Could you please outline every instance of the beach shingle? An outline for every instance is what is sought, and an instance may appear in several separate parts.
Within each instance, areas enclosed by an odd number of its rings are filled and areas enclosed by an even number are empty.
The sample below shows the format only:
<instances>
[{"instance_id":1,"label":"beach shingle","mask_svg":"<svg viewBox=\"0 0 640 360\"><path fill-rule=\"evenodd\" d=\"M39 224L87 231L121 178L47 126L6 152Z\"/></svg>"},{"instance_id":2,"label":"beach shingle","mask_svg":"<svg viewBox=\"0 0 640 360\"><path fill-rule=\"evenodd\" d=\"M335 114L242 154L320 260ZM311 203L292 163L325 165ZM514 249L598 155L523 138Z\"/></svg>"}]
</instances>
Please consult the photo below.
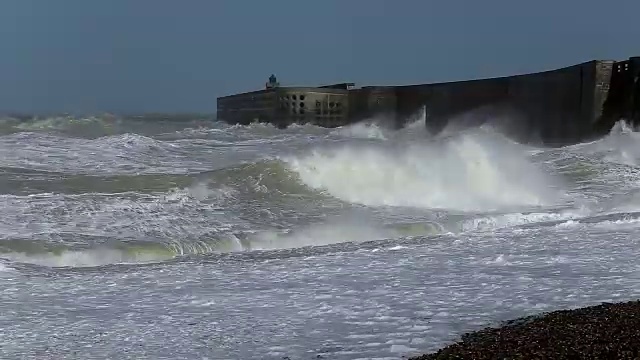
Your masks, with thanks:
<instances>
[{"instance_id":1,"label":"beach shingle","mask_svg":"<svg viewBox=\"0 0 640 360\"><path fill-rule=\"evenodd\" d=\"M446 347L434 353L410 358L414 360L443 359L619 359L640 359L640 300L622 303L604 303L599 305L571 310L560 310L541 315L511 321L498 328L489 328L463 335L461 341Z\"/></svg>"}]
</instances>

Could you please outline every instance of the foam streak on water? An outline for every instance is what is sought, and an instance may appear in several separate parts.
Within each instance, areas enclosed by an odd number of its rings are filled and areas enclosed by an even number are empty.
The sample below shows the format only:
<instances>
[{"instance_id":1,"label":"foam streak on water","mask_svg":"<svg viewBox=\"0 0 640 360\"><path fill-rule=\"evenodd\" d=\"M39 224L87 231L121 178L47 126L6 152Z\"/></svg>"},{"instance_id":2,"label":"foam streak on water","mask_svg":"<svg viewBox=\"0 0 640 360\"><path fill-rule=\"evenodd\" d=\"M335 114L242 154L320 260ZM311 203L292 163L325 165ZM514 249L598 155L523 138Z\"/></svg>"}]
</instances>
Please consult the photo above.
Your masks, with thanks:
<instances>
[{"instance_id":1,"label":"foam streak on water","mask_svg":"<svg viewBox=\"0 0 640 360\"><path fill-rule=\"evenodd\" d=\"M553 150L518 144L489 126L428 135L421 116L399 130L390 130L382 118L331 130L300 124L283 130L268 125L230 126L204 118L170 119L127 119L114 116L56 117L25 120L3 118L0 126L0 358L38 358L203 359L317 359L398 358L439 348L467 331L536 312L637 298L640 288L640 247L640 134L622 122L606 138Z\"/></svg>"}]
</instances>

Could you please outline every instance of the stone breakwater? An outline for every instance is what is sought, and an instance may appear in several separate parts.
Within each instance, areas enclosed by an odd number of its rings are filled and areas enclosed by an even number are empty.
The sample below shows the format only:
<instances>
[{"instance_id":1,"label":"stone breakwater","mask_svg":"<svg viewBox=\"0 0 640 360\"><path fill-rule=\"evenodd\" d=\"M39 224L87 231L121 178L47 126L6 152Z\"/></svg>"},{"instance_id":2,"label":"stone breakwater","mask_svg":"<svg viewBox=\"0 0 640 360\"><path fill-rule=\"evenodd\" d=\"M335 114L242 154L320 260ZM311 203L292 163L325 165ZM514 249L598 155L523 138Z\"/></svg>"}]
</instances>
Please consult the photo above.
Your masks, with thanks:
<instances>
[{"instance_id":1,"label":"stone breakwater","mask_svg":"<svg viewBox=\"0 0 640 360\"><path fill-rule=\"evenodd\" d=\"M580 359L640 359L640 300L623 303L604 303L599 305L571 310L562 310L510 321L498 328L489 328L463 335L461 341L441 349L435 353L414 357L410 360L445 359Z\"/></svg>"},{"instance_id":2,"label":"stone breakwater","mask_svg":"<svg viewBox=\"0 0 640 360\"><path fill-rule=\"evenodd\" d=\"M640 124L640 82L636 81L640 74L640 57L631 57L625 61L594 60L557 69L502 77L410 85L357 87L352 83L342 83L316 87L280 86L274 75L263 89L217 97L217 118L231 124L249 124L253 122L265 122L284 128L292 124L312 124L324 127L339 127L374 118L397 127L413 121L418 114L424 114L424 124L430 133L437 134L445 129L475 127L489 123L519 141L554 146L563 146L596 139L608 134L615 123L623 119L634 125Z\"/></svg>"}]
</instances>

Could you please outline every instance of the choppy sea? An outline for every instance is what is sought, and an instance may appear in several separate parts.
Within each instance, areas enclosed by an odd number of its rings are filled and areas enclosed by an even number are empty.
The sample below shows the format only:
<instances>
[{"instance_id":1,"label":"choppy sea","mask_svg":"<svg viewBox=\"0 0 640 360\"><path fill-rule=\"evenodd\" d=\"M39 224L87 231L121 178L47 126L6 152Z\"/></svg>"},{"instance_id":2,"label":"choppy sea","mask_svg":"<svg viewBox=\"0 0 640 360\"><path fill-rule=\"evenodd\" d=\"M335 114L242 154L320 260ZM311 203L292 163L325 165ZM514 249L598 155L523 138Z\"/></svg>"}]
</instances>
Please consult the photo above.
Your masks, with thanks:
<instances>
[{"instance_id":1,"label":"choppy sea","mask_svg":"<svg viewBox=\"0 0 640 360\"><path fill-rule=\"evenodd\" d=\"M435 350L457 340L461 334L524 315L640 297L640 134L620 122L601 140L559 148L545 148L516 143L489 126L430 135L420 119L397 131L372 121L331 130L307 125L278 129L268 125L233 126L205 118L178 121L95 117L0 118L0 359L396 359Z\"/></svg>"}]
</instances>

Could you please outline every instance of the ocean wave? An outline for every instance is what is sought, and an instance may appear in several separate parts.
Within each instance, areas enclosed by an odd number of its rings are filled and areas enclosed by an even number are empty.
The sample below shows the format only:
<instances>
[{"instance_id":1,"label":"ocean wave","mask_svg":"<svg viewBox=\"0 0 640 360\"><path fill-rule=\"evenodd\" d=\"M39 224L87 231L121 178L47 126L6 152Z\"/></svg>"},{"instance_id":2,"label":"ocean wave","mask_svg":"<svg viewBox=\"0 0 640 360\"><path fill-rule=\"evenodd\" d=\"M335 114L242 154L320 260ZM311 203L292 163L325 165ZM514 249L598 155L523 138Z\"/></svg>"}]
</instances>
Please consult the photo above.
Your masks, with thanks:
<instances>
[{"instance_id":1,"label":"ocean wave","mask_svg":"<svg viewBox=\"0 0 640 360\"><path fill-rule=\"evenodd\" d=\"M334 129L299 124L281 130L267 124L183 128L146 135L130 132L87 138L70 138L55 132L30 130L0 136L0 148L4 155L0 175L4 195L0 195L2 240L23 239L49 244L56 241L64 247L27 252L9 246L4 253L8 259L52 266L96 266L108 263L162 261L184 255L331 245L337 243L494 231L577 221L606 212L637 208L632 189L640 187L640 169L633 164L636 133L622 125L603 140L554 150L517 144L489 125L466 129L453 133L428 134L423 119L419 118L397 130L373 120ZM338 219L357 209L365 215L356 219ZM398 222L399 212L412 213ZM98 237L109 238L103 242L92 241ZM625 150L628 157L615 158Z\"/></svg>"},{"instance_id":2,"label":"ocean wave","mask_svg":"<svg viewBox=\"0 0 640 360\"><path fill-rule=\"evenodd\" d=\"M218 252L242 251L242 245L236 237L229 236L224 238L196 241L153 242L149 241L128 241L112 242L88 248L61 244L49 244L39 241L17 240L12 241L0 240L0 258L13 262L31 264L50 267L95 267L116 264L141 264L162 262L183 256L209 254Z\"/></svg>"},{"instance_id":3,"label":"ocean wave","mask_svg":"<svg viewBox=\"0 0 640 360\"><path fill-rule=\"evenodd\" d=\"M609 134L597 140L568 146L558 151L565 151L569 153L579 153L589 155L593 158L605 161L609 163L614 163L632 166L638 166L640 163L640 150L638 150L640 142L640 132L626 121L622 120L615 123Z\"/></svg>"},{"instance_id":4,"label":"ocean wave","mask_svg":"<svg viewBox=\"0 0 640 360\"><path fill-rule=\"evenodd\" d=\"M516 144L503 141L481 132L475 132L437 141L386 146L377 144L348 144L338 147L317 148L304 155L283 158L291 170L295 171L307 186L320 190L345 201L371 206L408 206L429 208L456 209L466 211L487 211L508 207L553 205L567 196L558 188L562 185L559 179L540 168L529 160L525 151Z\"/></svg>"},{"instance_id":5,"label":"ocean wave","mask_svg":"<svg viewBox=\"0 0 640 360\"><path fill-rule=\"evenodd\" d=\"M91 139L105 136L129 133L136 133L142 135L151 135L166 132L176 132L186 128L194 128L211 127L220 124L207 115L175 115L163 114L140 116L124 116L109 114L82 116L65 115L61 116L23 116L19 118L15 117L0 117L0 136L9 134L25 132L52 133L67 136Z\"/></svg>"},{"instance_id":6,"label":"ocean wave","mask_svg":"<svg viewBox=\"0 0 640 360\"><path fill-rule=\"evenodd\" d=\"M39 171L60 172L71 174L102 174L153 173L184 173L192 171L206 170L197 159L192 160L187 151L179 145L155 139L142 135L129 133L105 136L94 139L71 139L53 134L44 134L29 132L23 132L0 137L0 152L4 153L2 166Z\"/></svg>"},{"instance_id":7,"label":"ocean wave","mask_svg":"<svg viewBox=\"0 0 640 360\"><path fill-rule=\"evenodd\" d=\"M381 224L369 218L347 217L334 218L323 222L282 230L273 230L259 231L243 234L245 250L266 250L296 248L315 246L323 246L341 243L355 243L376 240L388 240L406 237L422 236L420 237L439 235L447 232L442 225L434 221L422 221Z\"/></svg>"},{"instance_id":8,"label":"ocean wave","mask_svg":"<svg viewBox=\"0 0 640 360\"><path fill-rule=\"evenodd\" d=\"M7 195L0 196L0 229L2 233L0 239L22 238L46 241L55 240L65 242L75 241L72 234L99 237L114 237L124 239L150 239L199 238L215 231L228 231L241 221L224 211L225 202L232 199L233 190L222 188L209 189L205 184L195 183L187 188L175 188L166 192L143 194L134 192L115 194L105 194L91 193L73 195L54 193L33 194L25 196ZM90 241L92 238L79 238L83 241Z\"/></svg>"},{"instance_id":9,"label":"ocean wave","mask_svg":"<svg viewBox=\"0 0 640 360\"><path fill-rule=\"evenodd\" d=\"M133 240L129 241L116 241L109 237L101 237L93 240L94 245L88 246L92 241L86 237L81 244L76 244L37 240L9 239L0 240L0 260L51 267L94 267L115 264L139 264L163 262L181 257L239 252L275 250L314 247L343 243L353 243L396 239L400 238L438 235L445 232L441 225L436 222L427 221L408 223L398 223L381 225L370 220L342 218L288 229L273 229L227 232L214 232L195 239L177 238L154 241Z\"/></svg>"}]
</instances>

